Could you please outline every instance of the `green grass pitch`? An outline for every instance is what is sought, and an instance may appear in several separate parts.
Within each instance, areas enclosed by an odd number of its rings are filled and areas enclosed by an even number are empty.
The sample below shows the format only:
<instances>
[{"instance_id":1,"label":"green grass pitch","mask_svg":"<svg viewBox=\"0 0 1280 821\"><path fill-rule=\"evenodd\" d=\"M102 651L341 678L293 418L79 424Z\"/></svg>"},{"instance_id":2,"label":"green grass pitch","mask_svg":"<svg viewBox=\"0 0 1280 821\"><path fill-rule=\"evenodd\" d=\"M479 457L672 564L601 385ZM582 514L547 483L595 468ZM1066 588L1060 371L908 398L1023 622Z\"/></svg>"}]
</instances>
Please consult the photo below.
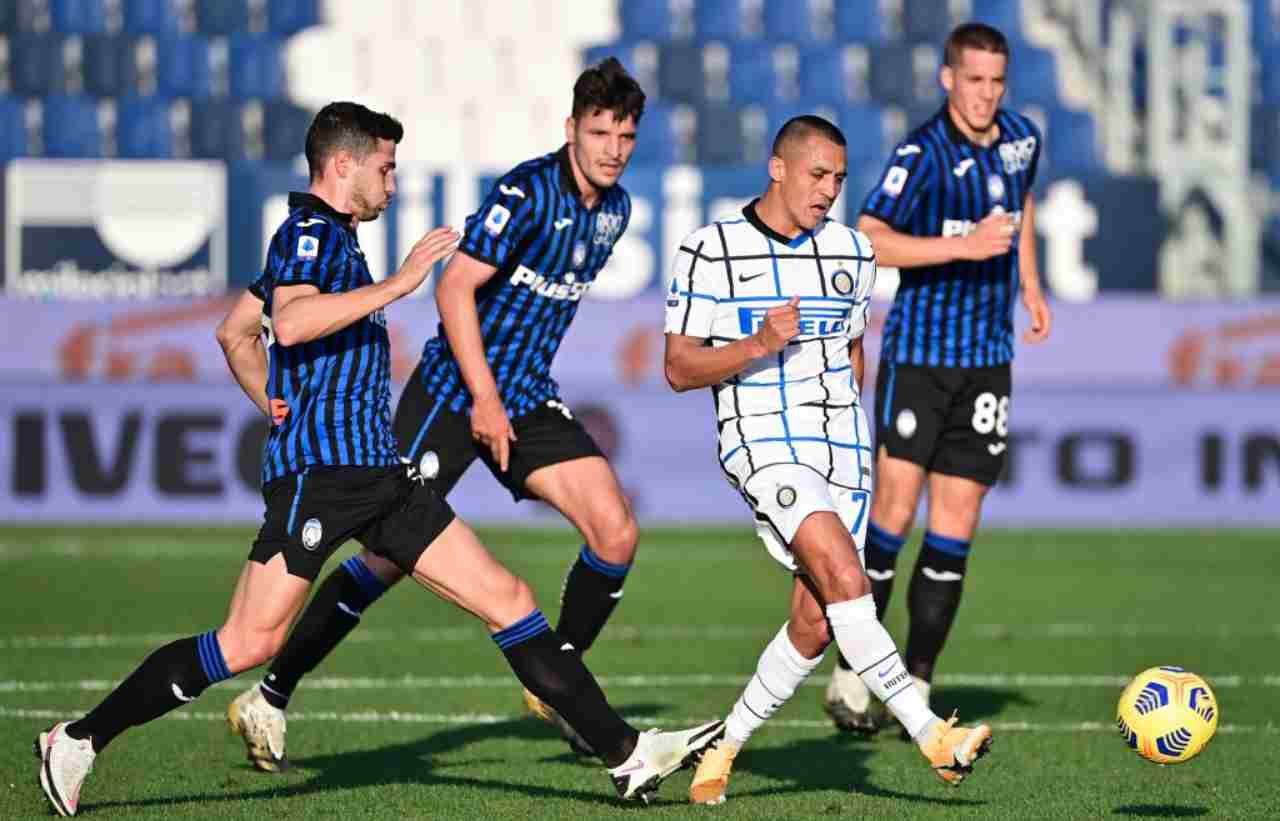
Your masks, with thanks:
<instances>
[{"instance_id":1,"label":"green grass pitch","mask_svg":"<svg viewBox=\"0 0 1280 821\"><path fill-rule=\"evenodd\" d=\"M125 734L101 758L83 791L80 815L91 818L482 818L486 819L673 818L777 819L850 818L1280 818L1275 697L1280 694L1279 532L1271 531L991 531L977 539L960 616L939 667L932 706L995 727L994 752L959 790L945 786L928 771L914 749L887 732L869 741L835 734L819 710L831 659L740 755L726 805L713 808L685 804L690 773L672 776L649 808L619 805L602 768L577 762L549 727L522 715L518 687L482 626L406 582L365 613L364 624L295 694L288 740L294 770L278 777L253 772L223 721L226 705L256 674L219 685L177 715ZM30 742L53 718L79 715L159 643L218 625L252 535L251 528L5 528L0 528L0 802L0 819L47 817ZM723 716L785 615L789 581L746 528L647 530L621 606L587 660L615 705L639 726L674 726ZM1221 729L1206 753L1186 765L1161 768L1130 753L1111 723L1124 678L1156 664L1180 664L1207 677L1221 702ZM579 544L569 530L482 530L482 536L501 558L530 580L553 624L561 579ZM899 559L900 580L888 621L903 644L905 584L919 539Z\"/></svg>"}]
</instances>

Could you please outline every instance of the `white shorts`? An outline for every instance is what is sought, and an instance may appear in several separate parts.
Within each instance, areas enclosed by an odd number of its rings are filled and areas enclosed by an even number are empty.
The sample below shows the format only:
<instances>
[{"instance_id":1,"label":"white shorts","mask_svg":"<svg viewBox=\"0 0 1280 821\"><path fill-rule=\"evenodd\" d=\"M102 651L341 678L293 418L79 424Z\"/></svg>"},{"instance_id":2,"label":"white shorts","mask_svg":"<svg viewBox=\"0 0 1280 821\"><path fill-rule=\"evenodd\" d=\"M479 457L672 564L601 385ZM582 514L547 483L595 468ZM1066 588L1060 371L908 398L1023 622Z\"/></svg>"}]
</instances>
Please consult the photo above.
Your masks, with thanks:
<instances>
[{"instance_id":1,"label":"white shorts","mask_svg":"<svg viewBox=\"0 0 1280 821\"><path fill-rule=\"evenodd\" d=\"M740 434L738 424L726 425L721 435L722 466L731 484L737 488L753 511L757 532L771 556L791 572L801 572L789 547L802 522L812 513L824 511L836 513L852 536L861 562L864 549L872 492L870 437L861 407L822 409L805 406L788 410L785 421L779 416L743 418Z\"/></svg>"}]
</instances>

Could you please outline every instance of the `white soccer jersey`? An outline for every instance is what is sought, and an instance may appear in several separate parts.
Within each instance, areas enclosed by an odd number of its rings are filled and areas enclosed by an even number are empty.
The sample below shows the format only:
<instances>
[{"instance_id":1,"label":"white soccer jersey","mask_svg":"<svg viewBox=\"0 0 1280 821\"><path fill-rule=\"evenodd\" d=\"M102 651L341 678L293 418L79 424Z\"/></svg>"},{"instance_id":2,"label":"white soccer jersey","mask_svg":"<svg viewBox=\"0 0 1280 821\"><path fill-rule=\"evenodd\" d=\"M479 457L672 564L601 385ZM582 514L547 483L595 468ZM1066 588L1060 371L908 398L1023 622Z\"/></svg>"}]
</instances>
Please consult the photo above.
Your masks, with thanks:
<instances>
[{"instance_id":1,"label":"white soccer jersey","mask_svg":"<svg viewBox=\"0 0 1280 821\"><path fill-rule=\"evenodd\" d=\"M756 333L767 311L799 296L800 332L781 353L758 359L741 373L713 387L717 411L722 466L740 483L767 464L792 463L812 467L836 485L859 488L870 475L870 440L848 354L849 344L865 332L876 267L871 243L865 235L830 219L792 241L772 230L757 217L753 202L736 218L718 221L694 232L681 243L667 297L665 332L706 339L718 348Z\"/></svg>"}]
</instances>

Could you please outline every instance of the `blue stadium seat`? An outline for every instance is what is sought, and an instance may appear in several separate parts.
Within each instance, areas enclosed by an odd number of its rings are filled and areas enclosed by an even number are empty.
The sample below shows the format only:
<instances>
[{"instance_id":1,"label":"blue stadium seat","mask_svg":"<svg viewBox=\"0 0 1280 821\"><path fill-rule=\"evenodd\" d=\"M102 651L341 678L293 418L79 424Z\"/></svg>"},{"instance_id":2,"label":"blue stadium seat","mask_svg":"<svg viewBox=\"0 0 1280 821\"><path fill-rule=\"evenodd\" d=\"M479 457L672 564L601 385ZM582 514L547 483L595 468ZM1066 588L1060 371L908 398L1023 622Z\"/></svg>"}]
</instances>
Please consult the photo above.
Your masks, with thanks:
<instances>
[{"instance_id":1,"label":"blue stadium seat","mask_svg":"<svg viewBox=\"0 0 1280 821\"><path fill-rule=\"evenodd\" d=\"M189 132L191 156L196 158L233 160L244 159L246 155L246 140L240 105L225 99L192 100Z\"/></svg>"},{"instance_id":2,"label":"blue stadium seat","mask_svg":"<svg viewBox=\"0 0 1280 821\"><path fill-rule=\"evenodd\" d=\"M1056 62L1052 53L1048 50L1029 47L1018 49L1011 54L1010 65L1008 73L1008 103L1014 105L1037 104L1048 107L1061 105L1057 83Z\"/></svg>"},{"instance_id":3,"label":"blue stadium seat","mask_svg":"<svg viewBox=\"0 0 1280 821\"><path fill-rule=\"evenodd\" d=\"M821 25L816 18L816 13L822 6L820 0L765 0L763 8L763 34L766 39L773 41L788 40L807 45L826 40L829 35L829 26ZM827 28L828 32L819 32L823 28Z\"/></svg>"},{"instance_id":4,"label":"blue stadium seat","mask_svg":"<svg viewBox=\"0 0 1280 821\"><path fill-rule=\"evenodd\" d=\"M268 7L268 27L270 32L279 35L288 36L320 23L319 0L272 0Z\"/></svg>"},{"instance_id":5,"label":"blue stadium seat","mask_svg":"<svg viewBox=\"0 0 1280 821\"><path fill-rule=\"evenodd\" d=\"M850 41L871 43L884 41L890 38L889 28L880 7L880 0L840 0L835 5L835 28L838 41L846 42Z\"/></svg>"},{"instance_id":6,"label":"blue stadium seat","mask_svg":"<svg viewBox=\"0 0 1280 821\"><path fill-rule=\"evenodd\" d=\"M701 46L690 43L670 43L660 46L660 53L658 73L658 96L667 100L692 103L700 100L704 97L705 79Z\"/></svg>"},{"instance_id":7,"label":"blue stadium seat","mask_svg":"<svg viewBox=\"0 0 1280 821\"><path fill-rule=\"evenodd\" d=\"M196 35L169 35L156 37L157 63L156 67L158 94L172 97L205 97L211 93L211 76L208 41L203 37Z\"/></svg>"},{"instance_id":8,"label":"blue stadium seat","mask_svg":"<svg viewBox=\"0 0 1280 821\"><path fill-rule=\"evenodd\" d=\"M983 0L975 5L972 20L985 23L999 30L1011 41L1023 41L1022 19L1021 0Z\"/></svg>"},{"instance_id":9,"label":"blue stadium seat","mask_svg":"<svg viewBox=\"0 0 1280 821\"><path fill-rule=\"evenodd\" d=\"M102 156L102 136L99 125L96 102L87 96L79 95L57 94L45 97L43 107L44 156L58 158L96 158Z\"/></svg>"},{"instance_id":10,"label":"blue stadium seat","mask_svg":"<svg viewBox=\"0 0 1280 821\"><path fill-rule=\"evenodd\" d=\"M116 139L118 157L130 159L166 159L174 157L174 137L170 115L170 102L166 99L155 97L122 99L117 108Z\"/></svg>"},{"instance_id":11,"label":"blue stadium seat","mask_svg":"<svg viewBox=\"0 0 1280 821\"><path fill-rule=\"evenodd\" d=\"M759 36L761 21L753 18L752 11L757 7L746 0L701 0L696 5L694 11L694 28L697 40L720 40L731 41L745 39L754 31L754 36Z\"/></svg>"},{"instance_id":12,"label":"blue stadium seat","mask_svg":"<svg viewBox=\"0 0 1280 821\"><path fill-rule=\"evenodd\" d=\"M902 17L903 37L907 39L933 42L941 46L956 21L952 20L949 0L902 0Z\"/></svg>"},{"instance_id":13,"label":"blue stadium seat","mask_svg":"<svg viewBox=\"0 0 1280 821\"><path fill-rule=\"evenodd\" d=\"M4 0L0 5L0 33L37 32L44 27L43 19L48 11L48 0Z\"/></svg>"},{"instance_id":14,"label":"blue stadium seat","mask_svg":"<svg viewBox=\"0 0 1280 821\"><path fill-rule=\"evenodd\" d=\"M745 151L745 136L743 132L741 111L735 106L721 103L706 103L697 108L696 160L699 164L714 165L734 165L746 162Z\"/></svg>"},{"instance_id":15,"label":"blue stadium seat","mask_svg":"<svg viewBox=\"0 0 1280 821\"><path fill-rule=\"evenodd\" d=\"M1276 43L1258 55L1259 60L1258 73L1260 95L1263 102L1272 105L1280 105L1280 43Z\"/></svg>"},{"instance_id":16,"label":"blue stadium seat","mask_svg":"<svg viewBox=\"0 0 1280 821\"><path fill-rule=\"evenodd\" d=\"M884 140L884 123L885 111L883 107L874 103L845 105L838 109L838 124L846 138L849 168L869 164L877 165L883 162L885 149Z\"/></svg>"},{"instance_id":17,"label":"blue stadium seat","mask_svg":"<svg viewBox=\"0 0 1280 821\"><path fill-rule=\"evenodd\" d=\"M921 60L916 52L916 44L904 42L876 46L872 48L869 72L870 94L875 101L910 108L926 103L931 103L942 94L937 79L938 66L931 60Z\"/></svg>"},{"instance_id":18,"label":"blue stadium seat","mask_svg":"<svg viewBox=\"0 0 1280 821\"><path fill-rule=\"evenodd\" d=\"M594 65L609 56L616 57L652 99L658 95L658 45L649 40L624 40L586 48L583 52L584 65Z\"/></svg>"},{"instance_id":19,"label":"blue stadium seat","mask_svg":"<svg viewBox=\"0 0 1280 821\"><path fill-rule=\"evenodd\" d=\"M82 69L85 91L99 97L116 97L139 94L140 89L140 78L137 59L137 40L132 36L88 35L83 38L82 53Z\"/></svg>"},{"instance_id":20,"label":"blue stadium seat","mask_svg":"<svg viewBox=\"0 0 1280 821\"><path fill-rule=\"evenodd\" d=\"M1105 173L1105 167L1102 161L1094 121L1090 115L1060 107L1047 109L1048 124L1045 135L1045 150L1055 174L1094 171Z\"/></svg>"},{"instance_id":21,"label":"blue stadium seat","mask_svg":"<svg viewBox=\"0 0 1280 821\"><path fill-rule=\"evenodd\" d=\"M65 91L67 82L63 51L65 36L58 34L45 33L41 34L16 34L9 39L9 73L11 89L16 95L38 96Z\"/></svg>"},{"instance_id":22,"label":"blue stadium seat","mask_svg":"<svg viewBox=\"0 0 1280 821\"><path fill-rule=\"evenodd\" d=\"M268 161L288 162L303 153L306 135L314 115L312 111L283 100L268 102L264 107L263 126L263 158Z\"/></svg>"},{"instance_id":23,"label":"blue stadium seat","mask_svg":"<svg viewBox=\"0 0 1280 821\"><path fill-rule=\"evenodd\" d=\"M271 35L249 34L234 34L229 37L229 94L234 98L273 99L284 95L284 64L280 40Z\"/></svg>"},{"instance_id":24,"label":"blue stadium seat","mask_svg":"<svg viewBox=\"0 0 1280 821\"><path fill-rule=\"evenodd\" d=\"M123 29L127 32L137 34L178 34L184 31L184 19L176 0L124 0L123 15Z\"/></svg>"},{"instance_id":25,"label":"blue stadium seat","mask_svg":"<svg viewBox=\"0 0 1280 821\"><path fill-rule=\"evenodd\" d=\"M0 160L5 160L26 155L28 151L24 100L7 96L0 96Z\"/></svg>"},{"instance_id":26,"label":"blue stadium seat","mask_svg":"<svg viewBox=\"0 0 1280 821\"><path fill-rule=\"evenodd\" d=\"M1255 53L1261 54L1265 51L1280 48L1280 8L1275 7L1271 0L1251 0L1251 25L1250 30L1252 43Z\"/></svg>"},{"instance_id":27,"label":"blue stadium seat","mask_svg":"<svg viewBox=\"0 0 1280 821\"><path fill-rule=\"evenodd\" d=\"M1252 107L1250 121L1250 158L1252 167L1268 175L1273 188L1280 190L1280 105L1272 104L1260 104Z\"/></svg>"},{"instance_id":28,"label":"blue stadium seat","mask_svg":"<svg viewBox=\"0 0 1280 821\"><path fill-rule=\"evenodd\" d=\"M801 53L800 74L800 95L815 102L834 105L866 101L870 96L870 54L867 46L853 43L842 45L807 48Z\"/></svg>"},{"instance_id":29,"label":"blue stadium seat","mask_svg":"<svg viewBox=\"0 0 1280 821\"><path fill-rule=\"evenodd\" d=\"M668 165L692 161L693 128L683 128L677 106L659 101L646 102L645 110L639 125L635 150L632 156L632 162L639 165Z\"/></svg>"},{"instance_id":30,"label":"blue stadium seat","mask_svg":"<svg viewBox=\"0 0 1280 821\"><path fill-rule=\"evenodd\" d=\"M619 7L619 16L622 28L622 35L628 39L647 39L666 40L681 35L681 23L671 0L621 0Z\"/></svg>"},{"instance_id":31,"label":"blue stadium seat","mask_svg":"<svg viewBox=\"0 0 1280 821\"><path fill-rule=\"evenodd\" d=\"M249 0L197 0L196 9L197 31L207 35L227 35L249 31Z\"/></svg>"},{"instance_id":32,"label":"blue stadium seat","mask_svg":"<svg viewBox=\"0 0 1280 821\"><path fill-rule=\"evenodd\" d=\"M61 33L82 34L94 34L106 32L106 3L102 0L51 0L50 11L53 30Z\"/></svg>"},{"instance_id":33,"label":"blue stadium seat","mask_svg":"<svg viewBox=\"0 0 1280 821\"><path fill-rule=\"evenodd\" d=\"M786 96L782 87L782 78L776 70L775 55L776 45L769 40L756 43L737 43L730 48L729 81L730 101L741 105L755 103L767 103Z\"/></svg>"}]
</instances>

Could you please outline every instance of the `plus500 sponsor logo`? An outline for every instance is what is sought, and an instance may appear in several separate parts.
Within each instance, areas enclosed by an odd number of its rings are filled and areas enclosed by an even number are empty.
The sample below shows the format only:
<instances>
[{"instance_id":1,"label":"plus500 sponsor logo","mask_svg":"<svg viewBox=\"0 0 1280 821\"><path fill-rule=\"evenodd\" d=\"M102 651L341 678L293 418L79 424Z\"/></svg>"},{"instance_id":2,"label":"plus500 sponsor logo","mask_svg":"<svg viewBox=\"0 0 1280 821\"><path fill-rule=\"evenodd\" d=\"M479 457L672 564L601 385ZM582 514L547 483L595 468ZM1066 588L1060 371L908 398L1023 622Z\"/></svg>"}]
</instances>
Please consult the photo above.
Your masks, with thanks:
<instances>
[{"instance_id":1,"label":"plus500 sponsor logo","mask_svg":"<svg viewBox=\"0 0 1280 821\"><path fill-rule=\"evenodd\" d=\"M944 219L942 224L941 237L962 237L974 233L978 224L971 220L955 219ZM1016 230L1021 227L1022 210L1010 212Z\"/></svg>"},{"instance_id":2,"label":"plus500 sponsor logo","mask_svg":"<svg viewBox=\"0 0 1280 821\"><path fill-rule=\"evenodd\" d=\"M800 307L799 334L803 336L831 336L843 333L848 329L848 309L839 308ZM750 335L758 331L763 323L769 307L743 307L738 309L740 328L742 335Z\"/></svg>"},{"instance_id":3,"label":"plus500 sponsor logo","mask_svg":"<svg viewBox=\"0 0 1280 821\"><path fill-rule=\"evenodd\" d=\"M579 301L584 295L590 286L591 282L555 282L523 265L519 265L510 278L510 283L514 285L526 285L539 295L548 298L558 300ZM567 274L566 279L572 278L573 274Z\"/></svg>"}]
</instances>

